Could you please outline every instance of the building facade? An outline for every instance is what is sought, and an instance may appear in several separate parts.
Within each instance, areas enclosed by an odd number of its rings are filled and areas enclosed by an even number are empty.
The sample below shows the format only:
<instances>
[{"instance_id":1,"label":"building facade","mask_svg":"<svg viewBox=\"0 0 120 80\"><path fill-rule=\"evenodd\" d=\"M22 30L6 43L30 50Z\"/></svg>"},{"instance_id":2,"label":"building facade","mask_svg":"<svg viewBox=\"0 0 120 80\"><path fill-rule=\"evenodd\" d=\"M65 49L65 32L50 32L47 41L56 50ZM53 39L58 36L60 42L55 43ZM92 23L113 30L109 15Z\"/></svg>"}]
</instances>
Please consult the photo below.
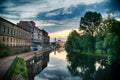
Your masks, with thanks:
<instances>
[{"instance_id":1,"label":"building facade","mask_svg":"<svg viewBox=\"0 0 120 80\"><path fill-rule=\"evenodd\" d=\"M32 46L33 49L31 50L42 50L43 49L43 45L42 41L43 43L43 38L41 37L43 37L41 29L37 28L39 27L34 27L34 34L32 35L34 35L33 39Z\"/></svg>"},{"instance_id":2,"label":"building facade","mask_svg":"<svg viewBox=\"0 0 120 80\"><path fill-rule=\"evenodd\" d=\"M49 38L48 33L44 30L42 30L35 26L35 22L31 21L21 21L18 23L16 24L26 29L29 29L30 30L32 34L31 35L31 50L41 50L45 48L49 45L49 43L50 39L49 41L50 37Z\"/></svg>"},{"instance_id":3,"label":"building facade","mask_svg":"<svg viewBox=\"0 0 120 80\"><path fill-rule=\"evenodd\" d=\"M48 48L50 43L50 38L47 32L43 29L42 31L43 39L42 43L43 41L43 48Z\"/></svg>"},{"instance_id":4,"label":"building facade","mask_svg":"<svg viewBox=\"0 0 120 80\"><path fill-rule=\"evenodd\" d=\"M15 24L0 17L0 43L7 45L12 47L13 50L21 50L27 48L29 49L31 44L31 32L28 30L21 27L17 25L15 25Z\"/></svg>"},{"instance_id":5,"label":"building facade","mask_svg":"<svg viewBox=\"0 0 120 80\"><path fill-rule=\"evenodd\" d=\"M60 40L59 40L55 43L60 47L64 47L65 46L65 42L64 42Z\"/></svg>"}]
</instances>

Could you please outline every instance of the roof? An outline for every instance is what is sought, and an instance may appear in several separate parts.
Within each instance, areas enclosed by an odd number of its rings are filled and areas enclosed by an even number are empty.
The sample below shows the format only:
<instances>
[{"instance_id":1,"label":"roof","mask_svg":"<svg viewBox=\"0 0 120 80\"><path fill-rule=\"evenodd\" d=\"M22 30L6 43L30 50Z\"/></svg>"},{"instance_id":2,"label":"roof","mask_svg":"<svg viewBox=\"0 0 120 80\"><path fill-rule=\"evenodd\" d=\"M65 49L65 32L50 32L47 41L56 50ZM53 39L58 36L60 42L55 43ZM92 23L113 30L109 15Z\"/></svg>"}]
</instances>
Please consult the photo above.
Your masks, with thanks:
<instances>
[{"instance_id":1,"label":"roof","mask_svg":"<svg viewBox=\"0 0 120 80\"><path fill-rule=\"evenodd\" d=\"M2 20L6 22L10 23L10 24L22 29L27 31L27 30L21 27L20 26L13 23L1 17L0 16L0 21L2 21Z\"/></svg>"}]
</instances>

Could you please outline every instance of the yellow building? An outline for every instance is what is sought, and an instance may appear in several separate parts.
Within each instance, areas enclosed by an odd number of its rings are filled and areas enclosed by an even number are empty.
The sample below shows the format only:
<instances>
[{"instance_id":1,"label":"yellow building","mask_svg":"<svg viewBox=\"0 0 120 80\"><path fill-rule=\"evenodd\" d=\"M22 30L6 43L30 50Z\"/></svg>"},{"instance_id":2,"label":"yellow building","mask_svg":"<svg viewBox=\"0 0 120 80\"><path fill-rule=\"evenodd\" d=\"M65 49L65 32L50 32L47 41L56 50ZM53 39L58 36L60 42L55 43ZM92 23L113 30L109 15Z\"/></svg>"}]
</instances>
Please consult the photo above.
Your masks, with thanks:
<instances>
[{"instance_id":1,"label":"yellow building","mask_svg":"<svg viewBox=\"0 0 120 80\"><path fill-rule=\"evenodd\" d=\"M3 43L3 44L11 46L13 50L21 50L26 48L30 48L31 43L30 39L31 41L31 32L25 29L24 29L21 27L17 25L15 25L15 24L0 17L0 44Z\"/></svg>"},{"instance_id":2,"label":"yellow building","mask_svg":"<svg viewBox=\"0 0 120 80\"><path fill-rule=\"evenodd\" d=\"M55 43L60 47L64 47L65 43L66 42L64 42L60 40L59 40Z\"/></svg>"}]
</instances>

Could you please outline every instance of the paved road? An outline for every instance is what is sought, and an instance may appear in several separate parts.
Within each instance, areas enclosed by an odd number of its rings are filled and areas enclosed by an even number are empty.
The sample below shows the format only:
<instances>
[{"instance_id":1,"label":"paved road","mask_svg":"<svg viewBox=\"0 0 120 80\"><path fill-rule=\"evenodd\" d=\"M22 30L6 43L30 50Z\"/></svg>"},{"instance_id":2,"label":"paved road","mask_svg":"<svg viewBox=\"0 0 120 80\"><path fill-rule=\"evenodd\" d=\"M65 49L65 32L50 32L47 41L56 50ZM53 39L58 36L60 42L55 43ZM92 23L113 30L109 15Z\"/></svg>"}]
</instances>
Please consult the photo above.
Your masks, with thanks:
<instances>
[{"instance_id":1,"label":"paved road","mask_svg":"<svg viewBox=\"0 0 120 80\"><path fill-rule=\"evenodd\" d=\"M41 50L43 51L37 51L25 53L17 55L7 57L3 58L0 58L0 80L2 79L9 68L16 57L20 57L24 59L25 60L27 60L39 53L41 53L45 51L46 51L46 50ZM51 49L47 49L48 52L48 50L49 50Z\"/></svg>"}]
</instances>

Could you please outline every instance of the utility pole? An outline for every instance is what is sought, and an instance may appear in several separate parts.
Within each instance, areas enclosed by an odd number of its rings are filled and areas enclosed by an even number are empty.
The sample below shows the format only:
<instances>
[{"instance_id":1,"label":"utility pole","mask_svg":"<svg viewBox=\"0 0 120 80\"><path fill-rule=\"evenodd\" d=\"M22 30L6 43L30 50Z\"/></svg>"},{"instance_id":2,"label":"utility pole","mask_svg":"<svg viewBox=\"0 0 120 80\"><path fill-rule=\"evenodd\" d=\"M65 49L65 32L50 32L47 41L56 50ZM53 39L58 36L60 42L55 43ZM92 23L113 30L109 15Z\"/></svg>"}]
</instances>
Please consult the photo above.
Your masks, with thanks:
<instances>
[{"instance_id":1,"label":"utility pole","mask_svg":"<svg viewBox=\"0 0 120 80\"><path fill-rule=\"evenodd\" d=\"M55 37L54 42L55 42L54 49L54 54L56 54L56 39Z\"/></svg>"}]
</instances>

